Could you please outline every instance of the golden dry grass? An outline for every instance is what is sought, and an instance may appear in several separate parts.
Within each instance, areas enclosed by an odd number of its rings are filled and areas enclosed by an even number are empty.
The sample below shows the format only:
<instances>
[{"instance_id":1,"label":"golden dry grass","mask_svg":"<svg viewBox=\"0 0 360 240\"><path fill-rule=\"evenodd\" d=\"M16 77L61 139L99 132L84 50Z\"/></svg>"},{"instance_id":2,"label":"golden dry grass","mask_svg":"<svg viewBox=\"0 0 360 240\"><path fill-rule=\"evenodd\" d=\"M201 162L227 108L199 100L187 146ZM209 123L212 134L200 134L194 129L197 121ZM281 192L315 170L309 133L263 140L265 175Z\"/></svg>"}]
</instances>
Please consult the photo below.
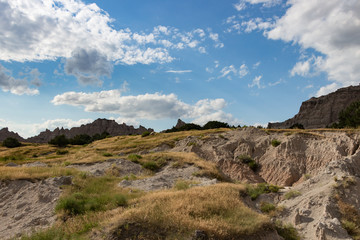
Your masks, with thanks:
<instances>
[{"instance_id":1,"label":"golden dry grass","mask_svg":"<svg viewBox=\"0 0 360 240\"><path fill-rule=\"evenodd\" d=\"M74 175L79 172L76 170L71 168L59 167L12 167L0 166L0 180L7 180L30 179L46 179L44 178L63 176Z\"/></svg>"},{"instance_id":2,"label":"golden dry grass","mask_svg":"<svg viewBox=\"0 0 360 240\"><path fill-rule=\"evenodd\" d=\"M271 227L271 225L269 217L259 214L244 205L240 197L240 193L246 190L243 185L229 184L218 184L212 186L191 188L184 191L166 191L150 193L138 199L133 200L132 204L137 207L128 209L122 214L116 217L111 221L119 224L136 223L141 225L145 229L151 229L156 232L163 231L167 233L170 232L179 234L179 236L191 233L196 229L200 229L206 232L211 236L217 239L235 239L241 236L251 235Z\"/></svg>"}]
</instances>

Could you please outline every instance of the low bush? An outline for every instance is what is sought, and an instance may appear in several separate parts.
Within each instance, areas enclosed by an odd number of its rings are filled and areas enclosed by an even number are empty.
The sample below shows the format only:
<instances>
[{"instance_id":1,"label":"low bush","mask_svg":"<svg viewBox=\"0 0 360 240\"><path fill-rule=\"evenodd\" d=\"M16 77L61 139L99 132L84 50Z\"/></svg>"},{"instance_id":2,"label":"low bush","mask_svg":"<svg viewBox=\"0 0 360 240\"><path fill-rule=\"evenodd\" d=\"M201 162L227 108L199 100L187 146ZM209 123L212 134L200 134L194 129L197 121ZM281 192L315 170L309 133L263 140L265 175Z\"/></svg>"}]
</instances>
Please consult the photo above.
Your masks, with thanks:
<instances>
[{"instance_id":1,"label":"low bush","mask_svg":"<svg viewBox=\"0 0 360 240\"><path fill-rule=\"evenodd\" d=\"M141 136L144 137L148 136L152 133L148 131L144 131L146 132L143 132Z\"/></svg>"},{"instance_id":2,"label":"low bush","mask_svg":"<svg viewBox=\"0 0 360 240\"><path fill-rule=\"evenodd\" d=\"M278 187L278 186L265 183L258 183L260 184L252 185L247 185L246 188L246 192L250 197L253 201L254 200L259 196L262 194L267 193L275 193L279 191L280 187Z\"/></svg>"},{"instance_id":3,"label":"low bush","mask_svg":"<svg viewBox=\"0 0 360 240\"><path fill-rule=\"evenodd\" d=\"M51 140L50 139L49 144L58 146L59 147L63 147L67 146L70 142L69 143L69 139L67 139L65 135L61 135L57 136Z\"/></svg>"},{"instance_id":4,"label":"low bush","mask_svg":"<svg viewBox=\"0 0 360 240\"><path fill-rule=\"evenodd\" d=\"M276 139L274 139L271 141L271 145L274 147L276 147L280 145L281 143L282 142Z\"/></svg>"},{"instance_id":5,"label":"low bush","mask_svg":"<svg viewBox=\"0 0 360 240\"><path fill-rule=\"evenodd\" d=\"M267 202L262 202L260 205L260 210L264 213L269 213L276 210L276 206L274 204Z\"/></svg>"},{"instance_id":6,"label":"low bush","mask_svg":"<svg viewBox=\"0 0 360 240\"><path fill-rule=\"evenodd\" d=\"M2 146L9 148L11 148L20 147L21 145L21 143L15 138L9 137L7 138L3 141Z\"/></svg>"},{"instance_id":7,"label":"low bush","mask_svg":"<svg viewBox=\"0 0 360 240\"><path fill-rule=\"evenodd\" d=\"M146 169L148 169L152 171L156 171L161 167L154 161L147 161L149 162L145 162L141 165Z\"/></svg>"},{"instance_id":8,"label":"low bush","mask_svg":"<svg viewBox=\"0 0 360 240\"><path fill-rule=\"evenodd\" d=\"M244 155L240 155L239 157L238 155L238 159L244 164L247 164L251 170L252 169L255 173L258 170L259 166L260 165L256 163L255 160L253 160L250 156Z\"/></svg>"},{"instance_id":9,"label":"low bush","mask_svg":"<svg viewBox=\"0 0 360 240\"><path fill-rule=\"evenodd\" d=\"M141 155L135 154L129 154L127 158L131 161L135 163L139 163L139 160L143 157Z\"/></svg>"}]
</instances>

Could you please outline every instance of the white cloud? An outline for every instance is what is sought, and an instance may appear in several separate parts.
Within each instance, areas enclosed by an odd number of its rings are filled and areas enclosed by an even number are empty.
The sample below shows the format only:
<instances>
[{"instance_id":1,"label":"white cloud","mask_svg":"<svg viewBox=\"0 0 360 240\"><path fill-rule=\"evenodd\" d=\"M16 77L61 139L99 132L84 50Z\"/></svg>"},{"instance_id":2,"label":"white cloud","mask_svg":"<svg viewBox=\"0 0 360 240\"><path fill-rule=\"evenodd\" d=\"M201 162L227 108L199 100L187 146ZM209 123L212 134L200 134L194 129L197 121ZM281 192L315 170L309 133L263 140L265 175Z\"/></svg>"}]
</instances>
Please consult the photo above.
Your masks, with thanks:
<instances>
[{"instance_id":1,"label":"white cloud","mask_svg":"<svg viewBox=\"0 0 360 240\"><path fill-rule=\"evenodd\" d=\"M254 64L252 68L255 69L256 69L260 66L261 62L262 61L258 61L258 62Z\"/></svg>"},{"instance_id":2,"label":"white cloud","mask_svg":"<svg viewBox=\"0 0 360 240\"><path fill-rule=\"evenodd\" d=\"M193 71L191 70L169 70L165 72L169 73L173 73L177 74L190 73Z\"/></svg>"},{"instance_id":3,"label":"white cloud","mask_svg":"<svg viewBox=\"0 0 360 240\"><path fill-rule=\"evenodd\" d=\"M181 118L196 118L203 117L217 113L223 110L226 106L226 101L223 99L203 99L192 105L185 103L178 99L175 94L169 94L167 95L158 93L133 96L121 96L121 92L118 90L108 90L110 91L105 91L89 93L77 92L68 92L55 96L51 102L55 105L64 105L64 104L84 107L84 110L88 112L97 112L117 114L122 118L127 119L131 118L136 120L141 119L163 119L168 118L172 119Z\"/></svg>"},{"instance_id":4,"label":"white cloud","mask_svg":"<svg viewBox=\"0 0 360 240\"><path fill-rule=\"evenodd\" d=\"M282 3L282 0L240 0L239 2L233 5L234 7L237 11L241 11L245 9L246 9L246 3L251 4L262 4L263 7L272 7L274 6Z\"/></svg>"},{"instance_id":5,"label":"white cloud","mask_svg":"<svg viewBox=\"0 0 360 240\"><path fill-rule=\"evenodd\" d=\"M58 127L70 128L75 127L81 126L82 124L86 124L91 122L94 120L90 119L81 119L76 121L71 119L58 119L46 120L45 122L32 124L28 123L17 123L13 121L9 121L2 119L0 119L0 128L7 127L8 127L10 131L13 131L18 133L21 137L26 138L37 135L38 134L42 131L47 130L45 129L53 130Z\"/></svg>"},{"instance_id":6,"label":"white cloud","mask_svg":"<svg viewBox=\"0 0 360 240\"><path fill-rule=\"evenodd\" d=\"M262 86L260 80L261 82L262 76L263 75L258 75L260 76L255 77L250 85L249 83L248 86L250 88L257 86L256 87L259 89L264 88L264 86Z\"/></svg>"},{"instance_id":7,"label":"white cloud","mask_svg":"<svg viewBox=\"0 0 360 240\"><path fill-rule=\"evenodd\" d=\"M313 1L303 0L290 0L288 3L288 8L284 16L277 20L274 28L267 32L266 36L271 39L297 43L305 49L314 49L323 55L318 61L313 63L321 70L327 72L329 80L333 83L320 89L318 94L321 94L331 88L335 90L335 86L339 87L347 85L358 84L360 80L360 40L360 1L324 0L317 0Z\"/></svg>"},{"instance_id":8,"label":"white cloud","mask_svg":"<svg viewBox=\"0 0 360 240\"><path fill-rule=\"evenodd\" d=\"M192 122L199 125L203 125L210 121L219 121L229 123L227 124L232 125L236 126L241 124L241 121L238 119L234 118L231 114L223 112L224 111L217 111L217 112L199 117L193 120Z\"/></svg>"},{"instance_id":9,"label":"white cloud","mask_svg":"<svg viewBox=\"0 0 360 240\"><path fill-rule=\"evenodd\" d=\"M326 86L320 88L315 95L317 97L329 94L330 93L335 91L336 90L341 87L341 85L340 87L337 83L334 83L330 84Z\"/></svg>"},{"instance_id":10,"label":"white cloud","mask_svg":"<svg viewBox=\"0 0 360 240\"><path fill-rule=\"evenodd\" d=\"M234 66L234 65L227 66L223 67L221 71L219 71L223 74L218 77L221 78L226 77L230 80L232 79L230 74L234 74L233 75L238 77L241 78L245 77L249 72L248 67L244 64L242 64L237 70Z\"/></svg>"},{"instance_id":11,"label":"white cloud","mask_svg":"<svg viewBox=\"0 0 360 240\"><path fill-rule=\"evenodd\" d=\"M78 81L82 84L86 85L93 84L101 85L102 83L100 77L105 76L110 77L112 70L112 66L104 55L100 54L97 50L93 49L92 50L88 50L80 48L76 48L72 53L72 57L68 58L65 64L65 71L67 74L71 74L77 77Z\"/></svg>"},{"instance_id":12,"label":"white cloud","mask_svg":"<svg viewBox=\"0 0 360 240\"><path fill-rule=\"evenodd\" d=\"M187 32L183 32L176 28L159 25L149 32L133 32L129 29L114 29L111 17L94 3L87 4L80 0L0 0L0 26L1 32L0 39L1 45L0 60L7 61L16 61L20 62L31 61L55 60L59 58L66 58L66 73L75 75L80 83L87 84L101 84L101 77L110 76L112 64L126 64L130 65L137 64L166 63L174 60L169 51L173 49L179 49L192 48L202 53L206 52L203 45L206 40L215 40L215 48L224 46L218 39L218 34L198 28ZM84 66L85 60L89 63L88 67ZM217 40L213 39L217 36Z\"/></svg>"},{"instance_id":13,"label":"white cloud","mask_svg":"<svg viewBox=\"0 0 360 240\"><path fill-rule=\"evenodd\" d=\"M297 62L293 68L290 72L291 76L299 75L302 76L307 76L309 74L310 68L310 63L309 61L306 61L302 62Z\"/></svg>"},{"instance_id":14,"label":"white cloud","mask_svg":"<svg viewBox=\"0 0 360 240\"><path fill-rule=\"evenodd\" d=\"M34 88L30 88L30 84L28 80L26 78L24 79L16 79L12 76L10 71L1 65L0 66L0 88L5 92L10 92L17 95L35 95L39 94L39 90ZM37 69L36 70L32 70L29 74L33 76L33 84L37 85L39 73Z\"/></svg>"}]
</instances>

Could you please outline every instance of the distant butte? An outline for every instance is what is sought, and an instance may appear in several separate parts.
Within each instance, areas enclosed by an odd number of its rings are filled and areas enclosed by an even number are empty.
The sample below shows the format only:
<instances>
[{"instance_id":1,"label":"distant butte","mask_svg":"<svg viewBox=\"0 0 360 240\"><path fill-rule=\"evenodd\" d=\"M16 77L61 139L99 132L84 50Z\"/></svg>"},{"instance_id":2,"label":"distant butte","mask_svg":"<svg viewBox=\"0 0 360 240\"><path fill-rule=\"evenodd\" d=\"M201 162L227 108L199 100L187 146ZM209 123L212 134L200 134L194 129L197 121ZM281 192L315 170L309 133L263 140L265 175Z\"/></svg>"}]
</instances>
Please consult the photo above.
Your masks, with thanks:
<instances>
[{"instance_id":1,"label":"distant butte","mask_svg":"<svg viewBox=\"0 0 360 240\"><path fill-rule=\"evenodd\" d=\"M0 130L0 141L2 141L8 137L12 137L22 141L36 143L47 143L56 136L64 134L68 138L72 138L77 135L82 134L86 134L90 136L97 134L101 134L105 132L109 133L111 136L130 135L137 135L141 134L146 131L153 132L154 130L150 128L146 128L140 125L139 128L134 128L133 126L129 126L124 123L119 125L115 120L98 119L93 122L79 127L74 127L70 129L57 128L52 131L48 130L48 129L42 132L38 135L27 139L24 139L16 133L8 131L8 128L4 128Z\"/></svg>"}]
</instances>

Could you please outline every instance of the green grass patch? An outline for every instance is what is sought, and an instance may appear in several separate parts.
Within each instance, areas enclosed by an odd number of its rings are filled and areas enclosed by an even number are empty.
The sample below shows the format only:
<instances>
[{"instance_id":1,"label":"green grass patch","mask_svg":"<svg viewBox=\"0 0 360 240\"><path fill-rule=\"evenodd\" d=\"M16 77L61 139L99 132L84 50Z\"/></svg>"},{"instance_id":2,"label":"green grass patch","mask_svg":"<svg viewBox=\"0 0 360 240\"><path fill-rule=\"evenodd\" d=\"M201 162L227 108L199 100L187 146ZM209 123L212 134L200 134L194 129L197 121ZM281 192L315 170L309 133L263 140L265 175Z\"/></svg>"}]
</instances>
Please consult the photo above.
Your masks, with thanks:
<instances>
[{"instance_id":1,"label":"green grass patch","mask_svg":"<svg viewBox=\"0 0 360 240\"><path fill-rule=\"evenodd\" d=\"M116 184L118 180L113 177L108 177L106 176L97 178L85 176L74 179L74 184L69 187L65 196L61 197L56 207L56 211L61 212L68 216L72 216L84 214L88 212L104 211L115 208L121 206L126 206L129 195L122 193L120 189L117 189Z\"/></svg>"},{"instance_id":2,"label":"green grass patch","mask_svg":"<svg viewBox=\"0 0 360 240\"><path fill-rule=\"evenodd\" d=\"M131 161L135 163L139 163L139 160L142 159L142 156L137 154L129 154L127 158Z\"/></svg>"},{"instance_id":3,"label":"green grass patch","mask_svg":"<svg viewBox=\"0 0 360 240\"><path fill-rule=\"evenodd\" d=\"M276 210L276 206L274 204L267 202L261 202L260 206L260 210L264 213L269 213Z\"/></svg>"},{"instance_id":4,"label":"green grass patch","mask_svg":"<svg viewBox=\"0 0 360 240\"><path fill-rule=\"evenodd\" d=\"M271 145L274 147L276 147L280 145L281 143L282 142L276 139L274 139L271 141Z\"/></svg>"},{"instance_id":5,"label":"green grass patch","mask_svg":"<svg viewBox=\"0 0 360 240\"><path fill-rule=\"evenodd\" d=\"M256 160L253 160L250 156L246 155L241 155L237 157L242 163L248 165L250 169L254 171L255 172L260 168L259 164L254 161Z\"/></svg>"},{"instance_id":6,"label":"green grass patch","mask_svg":"<svg viewBox=\"0 0 360 240\"><path fill-rule=\"evenodd\" d=\"M260 194L271 193L275 193L279 191L280 187L278 187L278 186L265 183L258 183L260 184L252 185L247 185L246 188L246 193L250 196L252 200L256 200L258 196L262 195Z\"/></svg>"}]
</instances>

